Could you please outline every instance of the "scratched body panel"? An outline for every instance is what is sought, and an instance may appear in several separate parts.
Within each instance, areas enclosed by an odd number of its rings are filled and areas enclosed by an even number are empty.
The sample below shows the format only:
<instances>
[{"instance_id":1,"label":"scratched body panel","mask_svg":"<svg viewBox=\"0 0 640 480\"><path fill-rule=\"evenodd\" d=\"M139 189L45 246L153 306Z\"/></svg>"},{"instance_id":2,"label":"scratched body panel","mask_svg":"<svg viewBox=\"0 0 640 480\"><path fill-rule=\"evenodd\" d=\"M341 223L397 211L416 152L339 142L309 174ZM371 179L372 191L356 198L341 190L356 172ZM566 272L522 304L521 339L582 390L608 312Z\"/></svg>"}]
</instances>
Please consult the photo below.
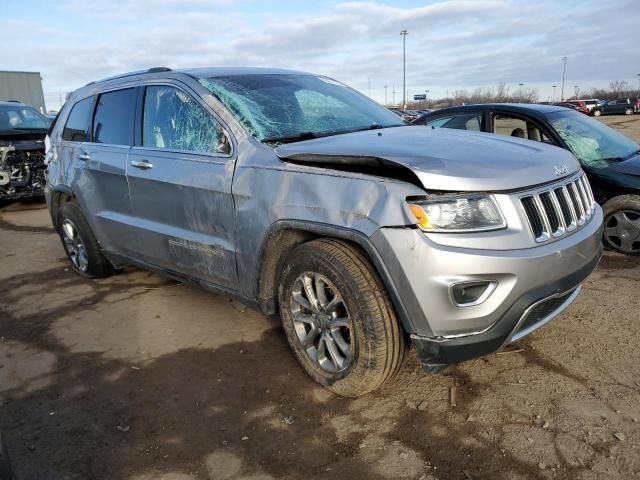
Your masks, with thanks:
<instances>
[{"instance_id":1,"label":"scratched body panel","mask_svg":"<svg viewBox=\"0 0 640 480\"><path fill-rule=\"evenodd\" d=\"M424 194L424 190L408 183L351 173L293 164L282 161L272 151L264 149L257 155L240 155L236 168L233 191L237 218L236 253L242 293L250 297L257 295L256 280L261 259L260 254L272 226L282 220L292 220L326 225L358 232L368 237L382 226L407 226L415 223L403 208L398 208L407 196Z\"/></svg>"}]
</instances>

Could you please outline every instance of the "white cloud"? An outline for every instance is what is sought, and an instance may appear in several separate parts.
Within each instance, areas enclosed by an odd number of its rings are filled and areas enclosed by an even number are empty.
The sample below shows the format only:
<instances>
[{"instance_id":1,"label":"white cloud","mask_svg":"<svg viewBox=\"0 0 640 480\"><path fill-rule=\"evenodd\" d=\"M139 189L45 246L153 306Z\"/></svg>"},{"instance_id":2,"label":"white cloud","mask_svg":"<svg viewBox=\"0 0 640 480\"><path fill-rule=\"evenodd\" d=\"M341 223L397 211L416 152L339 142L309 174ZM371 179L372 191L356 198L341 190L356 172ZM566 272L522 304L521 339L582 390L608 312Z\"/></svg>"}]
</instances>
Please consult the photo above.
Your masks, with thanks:
<instances>
[{"instance_id":1,"label":"white cloud","mask_svg":"<svg viewBox=\"0 0 640 480\"><path fill-rule=\"evenodd\" d=\"M572 85L577 82L584 86L601 85L614 78L635 79L638 55L635 43L640 16L635 0L615 0L593 5L580 2L559 3L549 0L527 3L516 0L450 0L414 8L402 8L389 3L361 2L328 4L304 15L296 8L254 0L149 0L114 2L91 0L68 0L59 7L49 7L58 21L43 23L10 19L0 21L0 30L5 38L21 38L3 49L1 69L39 70L44 77L49 103L57 104L58 94L78 87L89 81L124 71L159 65L174 67L223 65L254 65L287 67L331 75L367 93L369 80L375 97L382 100L384 83L402 88L402 43L399 31L407 28L407 84L409 93L430 89L433 95L452 89L495 84L500 81L550 87L559 81L561 56L569 56L567 75Z\"/></svg>"}]
</instances>

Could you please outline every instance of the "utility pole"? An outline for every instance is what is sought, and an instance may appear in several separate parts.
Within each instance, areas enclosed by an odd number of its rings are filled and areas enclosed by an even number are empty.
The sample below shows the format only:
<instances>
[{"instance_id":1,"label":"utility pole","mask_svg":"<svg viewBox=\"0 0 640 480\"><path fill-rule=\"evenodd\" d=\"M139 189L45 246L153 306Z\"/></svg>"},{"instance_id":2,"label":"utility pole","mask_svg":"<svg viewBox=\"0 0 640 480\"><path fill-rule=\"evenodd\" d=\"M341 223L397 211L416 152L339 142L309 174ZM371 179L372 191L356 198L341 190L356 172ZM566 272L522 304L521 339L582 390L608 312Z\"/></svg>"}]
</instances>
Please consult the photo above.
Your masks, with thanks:
<instances>
[{"instance_id":1,"label":"utility pole","mask_svg":"<svg viewBox=\"0 0 640 480\"><path fill-rule=\"evenodd\" d=\"M395 108L395 95L396 91L395 88L395 84L392 84L392 104Z\"/></svg>"},{"instance_id":2,"label":"utility pole","mask_svg":"<svg viewBox=\"0 0 640 480\"><path fill-rule=\"evenodd\" d=\"M556 89L557 85L552 85L553 90L552 103L555 102L555 97Z\"/></svg>"},{"instance_id":3,"label":"utility pole","mask_svg":"<svg viewBox=\"0 0 640 480\"><path fill-rule=\"evenodd\" d=\"M575 97L576 101L578 99L579 91L579 85L574 85L574 89Z\"/></svg>"},{"instance_id":4,"label":"utility pole","mask_svg":"<svg viewBox=\"0 0 640 480\"><path fill-rule=\"evenodd\" d=\"M406 36L409 32L406 30L402 30L400 33L403 39L403 110L407 108L406 101Z\"/></svg>"},{"instance_id":5,"label":"utility pole","mask_svg":"<svg viewBox=\"0 0 640 480\"><path fill-rule=\"evenodd\" d=\"M561 94L561 102L564 101L564 86L565 80L566 66L568 58L569 57L566 56L562 57L563 67L562 79Z\"/></svg>"},{"instance_id":6,"label":"utility pole","mask_svg":"<svg viewBox=\"0 0 640 480\"><path fill-rule=\"evenodd\" d=\"M428 109L430 105L429 98L429 90L427 90L429 89L425 90L426 97L425 99L427 103L427 107Z\"/></svg>"},{"instance_id":7,"label":"utility pole","mask_svg":"<svg viewBox=\"0 0 640 480\"><path fill-rule=\"evenodd\" d=\"M387 93L388 85L384 85L384 93L385 91L384 96L385 94L384 99L385 104L384 102L385 107L387 104Z\"/></svg>"}]
</instances>

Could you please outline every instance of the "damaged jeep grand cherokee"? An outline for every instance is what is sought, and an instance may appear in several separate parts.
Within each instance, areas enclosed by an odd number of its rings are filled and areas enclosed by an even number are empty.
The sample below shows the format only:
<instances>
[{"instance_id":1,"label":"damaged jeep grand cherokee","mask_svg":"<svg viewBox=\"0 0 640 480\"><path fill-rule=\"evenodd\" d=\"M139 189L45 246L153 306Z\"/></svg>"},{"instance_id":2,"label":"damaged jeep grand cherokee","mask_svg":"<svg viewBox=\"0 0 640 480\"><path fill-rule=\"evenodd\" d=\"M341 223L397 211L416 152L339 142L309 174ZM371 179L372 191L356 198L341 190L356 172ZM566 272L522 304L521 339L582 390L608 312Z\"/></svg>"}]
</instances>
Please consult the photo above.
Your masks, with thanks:
<instances>
[{"instance_id":1,"label":"damaged jeep grand cherokee","mask_svg":"<svg viewBox=\"0 0 640 480\"><path fill-rule=\"evenodd\" d=\"M339 82L326 77L284 70L227 68L180 70L156 68L93 82L70 95L52 132L46 196L53 221L74 269L84 276L101 277L132 264L236 297L267 314L279 312L290 347L309 376L339 395L354 397L374 390L398 372L411 341L426 371L436 372L451 364L494 352L546 324L573 301L600 258L602 213L575 158L565 150L524 140L405 125L393 113Z\"/></svg>"}]
</instances>

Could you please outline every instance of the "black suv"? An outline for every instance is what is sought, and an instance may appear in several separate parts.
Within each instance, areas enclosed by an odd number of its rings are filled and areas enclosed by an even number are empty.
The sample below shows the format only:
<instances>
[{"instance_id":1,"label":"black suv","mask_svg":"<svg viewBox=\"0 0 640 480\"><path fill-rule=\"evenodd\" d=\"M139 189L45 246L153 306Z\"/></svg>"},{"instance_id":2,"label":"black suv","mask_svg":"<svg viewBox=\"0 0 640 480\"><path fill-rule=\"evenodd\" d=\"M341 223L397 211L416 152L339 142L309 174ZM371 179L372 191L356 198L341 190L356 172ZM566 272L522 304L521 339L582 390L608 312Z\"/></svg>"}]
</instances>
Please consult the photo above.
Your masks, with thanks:
<instances>
[{"instance_id":1,"label":"black suv","mask_svg":"<svg viewBox=\"0 0 640 480\"><path fill-rule=\"evenodd\" d=\"M11 200L43 196L45 181L45 155L44 140L51 122L32 107L16 101L0 102L0 200Z\"/></svg>"},{"instance_id":2,"label":"black suv","mask_svg":"<svg viewBox=\"0 0 640 480\"><path fill-rule=\"evenodd\" d=\"M602 102L598 105L593 107L590 112L591 115L596 116L612 114L621 114L630 115L634 113L634 106L629 99L617 99L619 100L605 101Z\"/></svg>"}]
</instances>

